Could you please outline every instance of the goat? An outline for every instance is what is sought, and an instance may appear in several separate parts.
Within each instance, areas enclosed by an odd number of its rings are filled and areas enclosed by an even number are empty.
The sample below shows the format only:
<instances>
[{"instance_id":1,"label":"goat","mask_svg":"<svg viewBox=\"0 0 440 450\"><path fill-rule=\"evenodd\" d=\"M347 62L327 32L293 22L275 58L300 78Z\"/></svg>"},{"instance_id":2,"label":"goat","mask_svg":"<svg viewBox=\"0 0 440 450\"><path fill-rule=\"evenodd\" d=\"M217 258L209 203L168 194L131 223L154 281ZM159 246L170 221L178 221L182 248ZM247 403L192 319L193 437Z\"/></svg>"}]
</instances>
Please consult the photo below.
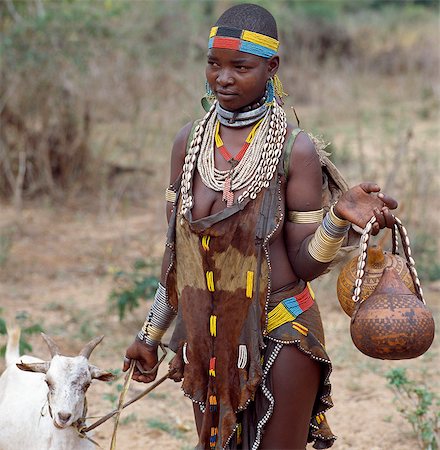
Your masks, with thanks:
<instances>
[{"instance_id":1,"label":"goat","mask_svg":"<svg viewBox=\"0 0 440 450\"><path fill-rule=\"evenodd\" d=\"M41 333L51 352L51 360L47 362L27 355L20 358L18 348L19 344L20 330L14 329L9 332L6 353L6 368L0 378L0 450L30 449L35 450L90 450L96 448L93 442L79 434L79 429L83 426L87 408L85 394L93 379L111 381L115 376L90 364L88 360L92 351L102 341L103 336L93 339L81 351L78 356L72 357L62 356L56 343L49 336Z\"/></svg>"}]
</instances>

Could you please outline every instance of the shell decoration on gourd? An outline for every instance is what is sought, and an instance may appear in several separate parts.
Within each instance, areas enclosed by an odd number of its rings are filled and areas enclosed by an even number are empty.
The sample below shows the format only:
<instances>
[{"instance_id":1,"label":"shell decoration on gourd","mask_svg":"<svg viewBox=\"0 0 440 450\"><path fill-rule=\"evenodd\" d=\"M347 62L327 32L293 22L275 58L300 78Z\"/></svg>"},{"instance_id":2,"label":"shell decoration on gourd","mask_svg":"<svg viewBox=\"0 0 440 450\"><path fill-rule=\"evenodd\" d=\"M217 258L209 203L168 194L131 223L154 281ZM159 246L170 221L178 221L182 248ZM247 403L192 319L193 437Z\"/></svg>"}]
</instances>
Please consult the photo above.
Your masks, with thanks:
<instances>
[{"instance_id":1,"label":"shell decoration on gourd","mask_svg":"<svg viewBox=\"0 0 440 450\"><path fill-rule=\"evenodd\" d=\"M393 265L383 268L383 272L373 292L367 298L362 295L364 277L366 273L368 242L372 226L376 220L374 216L367 224L361 237L360 244L360 250L356 270L356 279L353 285L352 300L355 306L351 318L350 331L354 345L363 353L368 356L381 359L394 360L406 359L418 357L427 351L431 345L434 338L435 325L432 314L426 306L421 286L415 267L415 262L411 254L410 243L408 235L400 220L396 216L393 231L393 258L397 252L397 236L399 232L408 267L415 293L410 290L404 282L401 275Z\"/></svg>"},{"instance_id":2,"label":"shell decoration on gourd","mask_svg":"<svg viewBox=\"0 0 440 450\"><path fill-rule=\"evenodd\" d=\"M409 270L404 259L398 255L383 251L381 245L367 247L367 253L366 264L363 277L362 292L359 301L363 301L371 295L376 288L386 267L393 267L404 283L414 294L415 292L415 287ZM344 265L338 277L337 284L337 296L340 304L345 313L351 317L355 308L355 303L352 298L353 287L356 279L356 269L358 257L357 256Z\"/></svg>"}]
</instances>

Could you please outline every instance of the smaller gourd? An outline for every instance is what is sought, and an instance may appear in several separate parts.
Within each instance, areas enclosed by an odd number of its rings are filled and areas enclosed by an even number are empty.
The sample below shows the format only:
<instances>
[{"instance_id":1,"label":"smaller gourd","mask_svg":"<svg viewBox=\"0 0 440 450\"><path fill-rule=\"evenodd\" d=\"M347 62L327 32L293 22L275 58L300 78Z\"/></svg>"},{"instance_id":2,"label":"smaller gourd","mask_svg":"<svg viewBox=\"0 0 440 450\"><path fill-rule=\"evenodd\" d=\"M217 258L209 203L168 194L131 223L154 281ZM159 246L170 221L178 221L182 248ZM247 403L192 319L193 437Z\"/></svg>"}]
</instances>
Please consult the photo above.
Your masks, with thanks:
<instances>
[{"instance_id":1,"label":"smaller gourd","mask_svg":"<svg viewBox=\"0 0 440 450\"><path fill-rule=\"evenodd\" d=\"M381 245L367 247L367 252L366 265L364 271L361 296L359 301L363 301L371 295L376 288L382 276L385 267L393 267L406 286L415 294L415 289L411 275L406 263L405 259L394 253L383 252ZM355 257L346 264L342 269L338 277L337 284L337 296L340 304L345 313L351 317L355 309L355 303L352 298L353 287L356 277L356 268L359 257Z\"/></svg>"}]
</instances>

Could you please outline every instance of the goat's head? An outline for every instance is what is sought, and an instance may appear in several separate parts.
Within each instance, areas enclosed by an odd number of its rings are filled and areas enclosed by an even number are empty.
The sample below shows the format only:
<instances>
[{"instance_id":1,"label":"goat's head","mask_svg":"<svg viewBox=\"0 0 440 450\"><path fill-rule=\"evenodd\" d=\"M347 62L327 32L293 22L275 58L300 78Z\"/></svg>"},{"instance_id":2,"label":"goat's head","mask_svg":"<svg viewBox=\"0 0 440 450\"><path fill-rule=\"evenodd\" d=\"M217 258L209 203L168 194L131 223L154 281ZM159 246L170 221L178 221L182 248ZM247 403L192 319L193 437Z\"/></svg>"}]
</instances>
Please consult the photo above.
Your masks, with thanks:
<instances>
[{"instance_id":1,"label":"goat's head","mask_svg":"<svg viewBox=\"0 0 440 450\"><path fill-rule=\"evenodd\" d=\"M48 389L48 402L49 410L55 426L59 428L64 428L71 425L83 417L85 410L85 394L93 379L105 381L113 380L114 376L111 372L104 371L89 363L88 360L92 351L102 340L103 336L95 338L86 345L81 351L78 356L72 357L62 356L56 343L48 336L43 333L41 333L50 350L52 359L48 362L34 363L17 363L18 368L25 371L37 372L46 374L45 379Z\"/></svg>"}]
</instances>

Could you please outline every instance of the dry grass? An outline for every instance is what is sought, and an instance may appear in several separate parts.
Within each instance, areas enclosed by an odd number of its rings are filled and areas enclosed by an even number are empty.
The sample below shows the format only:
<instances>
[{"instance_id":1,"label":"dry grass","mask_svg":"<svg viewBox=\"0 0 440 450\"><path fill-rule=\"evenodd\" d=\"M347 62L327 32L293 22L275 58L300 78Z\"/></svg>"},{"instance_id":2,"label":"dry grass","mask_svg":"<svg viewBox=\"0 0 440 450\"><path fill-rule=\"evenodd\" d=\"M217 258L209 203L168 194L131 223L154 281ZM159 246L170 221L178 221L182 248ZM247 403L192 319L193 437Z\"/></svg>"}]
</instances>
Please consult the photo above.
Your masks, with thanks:
<instances>
[{"instance_id":1,"label":"dry grass","mask_svg":"<svg viewBox=\"0 0 440 450\"><path fill-rule=\"evenodd\" d=\"M74 354L91 335L104 332L107 338L93 356L94 362L103 367L118 368L127 345L143 320L147 305L139 308L122 323L108 311L108 296L114 286L113 273L120 268L129 270L134 260L161 257L166 229L163 192L168 182L169 153L174 134L188 121L203 114L198 101L203 89L203 61L197 54L178 65L155 68L136 57L130 66L121 54L112 60L113 76L104 76L110 67L107 59L95 62L86 95L93 95L92 122L88 143L91 150L89 172L95 175L68 190L60 202L48 196L24 202L20 216L8 203L0 204L0 315L11 321L19 311L25 311L49 333L55 335L63 348ZM349 21L346 29L351 33L353 49L363 53L356 59L329 57L317 65L314 50L305 46L291 55L285 54L286 63L280 70L289 96L287 107L294 105L303 127L332 142L333 158L352 184L364 179L376 180L401 202L397 215L408 225L412 239L421 234L429 236L415 262L426 253L438 254L439 162L439 103L438 62L435 49L440 40L435 19L425 23L416 20L405 34L397 23L392 34L384 28L382 34L372 34L375 24L369 16L361 29ZM349 334L349 320L338 306L335 291L335 271L315 283L327 336L328 350L334 362L333 378L335 407L329 414L333 431L340 436L334 449L379 450L412 450L417 445L409 427L396 411L384 375L389 368L406 366L415 376L426 378L438 392L438 338L427 355L412 361L382 362L366 358L353 347ZM183 398L178 386L170 382L122 416L117 448L126 450L142 448L189 449L195 440L190 402ZM116 382L113 386L93 386L90 397L91 414L103 414L111 409L111 396L118 395ZM438 320L440 312L439 284L424 282L426 297ZM105 447L111 435L111 423L98 430L97 438ZM47 350L38 338L32 338L35 354L44 356ZM133 385L132 390L138 392L142 387ZM408 52L418 52L407 60Z\"/></svg>"}]
</instances>

